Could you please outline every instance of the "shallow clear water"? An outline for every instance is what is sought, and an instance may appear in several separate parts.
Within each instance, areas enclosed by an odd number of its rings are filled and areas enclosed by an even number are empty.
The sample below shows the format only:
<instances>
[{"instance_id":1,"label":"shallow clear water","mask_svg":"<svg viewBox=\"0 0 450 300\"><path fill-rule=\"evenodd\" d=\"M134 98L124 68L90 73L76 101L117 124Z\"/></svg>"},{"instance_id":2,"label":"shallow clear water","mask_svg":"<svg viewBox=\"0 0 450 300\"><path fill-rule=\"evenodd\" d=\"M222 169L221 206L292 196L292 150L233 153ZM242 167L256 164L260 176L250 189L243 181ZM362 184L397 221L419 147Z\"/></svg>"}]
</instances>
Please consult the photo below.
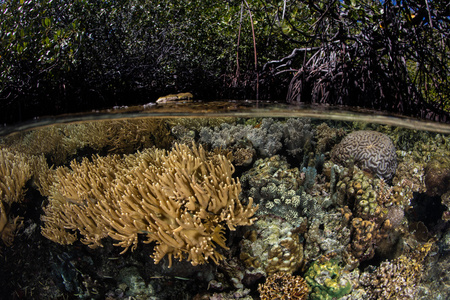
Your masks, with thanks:
<instances>
[{"instance_id":1,"label":"shallow clear water","mask_svg":"<svg viewBox=\"0 0 450 300\"><path fill-rule=\"evenodd\" d=\"M449 299L450 237L450 155L450 125L357 110L345 111L340 108L304 107L248 102L215 102L123 107L86 114L40 118L31 122L0 128L0 218L2 283L1 294L13 298L43 298L76 297L84 299L120 299L130 297L143 299L224 299L271 299L284 293L303 299Z\"/></svg>"}]
</instances>

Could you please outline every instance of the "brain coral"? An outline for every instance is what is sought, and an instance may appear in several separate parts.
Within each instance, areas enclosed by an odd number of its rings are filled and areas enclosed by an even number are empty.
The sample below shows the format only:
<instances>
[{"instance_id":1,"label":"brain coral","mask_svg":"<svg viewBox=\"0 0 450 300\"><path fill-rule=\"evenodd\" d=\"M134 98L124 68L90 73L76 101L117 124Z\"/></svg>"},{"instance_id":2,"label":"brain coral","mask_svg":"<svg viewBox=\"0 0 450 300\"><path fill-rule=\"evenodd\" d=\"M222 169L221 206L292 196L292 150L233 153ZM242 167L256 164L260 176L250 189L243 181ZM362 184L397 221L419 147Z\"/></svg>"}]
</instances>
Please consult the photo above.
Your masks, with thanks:
<instances>
[{"instance_id":1,"label":"brain coral","mask_svg":"<svg viewBox=\"0 0 450 300\"><path fill-rule=\"evenodd\" d=\"M362 169L370 171L382 178L388 180L392 178L397 167L397 159L395 146L392 141L387 135L374 131L366 131L356 131L349 134L337 145L332 150L331 156L334 161L338 163L344 163L349 160L354 160Z\"/></svg>"}]
</instances>

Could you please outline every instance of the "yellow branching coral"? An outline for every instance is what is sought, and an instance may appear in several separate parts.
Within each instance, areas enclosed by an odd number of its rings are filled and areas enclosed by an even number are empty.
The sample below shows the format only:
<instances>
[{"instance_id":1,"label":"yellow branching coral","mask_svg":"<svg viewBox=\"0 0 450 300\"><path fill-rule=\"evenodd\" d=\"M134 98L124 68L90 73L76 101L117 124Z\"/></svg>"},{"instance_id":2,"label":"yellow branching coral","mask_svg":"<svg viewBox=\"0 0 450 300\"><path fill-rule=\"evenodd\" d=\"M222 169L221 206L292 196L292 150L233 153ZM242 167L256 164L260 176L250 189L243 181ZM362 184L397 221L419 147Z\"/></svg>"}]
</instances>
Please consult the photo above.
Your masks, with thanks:
<instances>
[{"instance_id":1,"label":"yellow branching coral","mask_svg":"<svg viewBox=\"0 0 450 300\"><path fill-rule=\"evenodd\" d=\"M27 181L31 178L32 172L25 156L14 153L6 149L2 148L0 151L0 235L5 245L11 245L14 237L14 233L21 223L19 217L12 218L9 214L10 205L14 202L18 202L22 200L25 191L24 188Z\"/></svg>"},{"instance_id":2,"label":"yellow branching coral","mask_svg":"<svg viewBox=\"0 0 450 300\"><path fill-rule=\"evenodd\" d=\"M117 241L116 245L123 247L125 252L128 248L136 249L139 234L145 234L147 243L156 242L153 257L156 264L167 254L170 266L173 258L190 260L193 265L205 263L209 258L216 262L223 258L216 249L216 245L226 249L224 233L225 225L231 230L240 225L251 225L257 207L252 207L252 198L245 208L238 198L241 188L239 180L232 178L234 168L230 161L221 155L209 156L202 147L181 145L177 144L171 152L154 148L123 157L115 155L105 157L95 156L90 162L87 158L80 163L72 162L71 169L64 167L58 168L55 175L56 181L51 190L49 205L45 208L43 235L58 243L69 244L76 240L76 230L84 237L80 240L91 247L101 246L101 239L108 236Z\"/></svg>"}]
</instances>

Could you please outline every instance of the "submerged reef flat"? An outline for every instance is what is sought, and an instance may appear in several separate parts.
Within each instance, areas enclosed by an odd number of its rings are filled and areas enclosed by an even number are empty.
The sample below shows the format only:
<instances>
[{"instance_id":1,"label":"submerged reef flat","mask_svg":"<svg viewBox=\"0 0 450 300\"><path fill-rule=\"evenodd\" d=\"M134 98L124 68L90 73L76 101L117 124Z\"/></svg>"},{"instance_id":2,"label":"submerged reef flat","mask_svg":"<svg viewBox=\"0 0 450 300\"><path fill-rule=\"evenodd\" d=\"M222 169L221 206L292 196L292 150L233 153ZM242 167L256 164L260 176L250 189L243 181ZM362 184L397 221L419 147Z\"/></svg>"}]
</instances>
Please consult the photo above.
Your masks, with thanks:
<instances>
[{"instance_id":1,"label":"submerged reef flat","mask_svg":"<svg viewBox=\"0 0 450 300\"><path fill-rule=\"evenodd\" d=\"M100 121L50 126L0 138L0 294L2 299L346 299L450 299L450 139L448 135L376 124L313 120L308 118L228 118L145 118L114 121Z\"/></svg>"}]
</instances>

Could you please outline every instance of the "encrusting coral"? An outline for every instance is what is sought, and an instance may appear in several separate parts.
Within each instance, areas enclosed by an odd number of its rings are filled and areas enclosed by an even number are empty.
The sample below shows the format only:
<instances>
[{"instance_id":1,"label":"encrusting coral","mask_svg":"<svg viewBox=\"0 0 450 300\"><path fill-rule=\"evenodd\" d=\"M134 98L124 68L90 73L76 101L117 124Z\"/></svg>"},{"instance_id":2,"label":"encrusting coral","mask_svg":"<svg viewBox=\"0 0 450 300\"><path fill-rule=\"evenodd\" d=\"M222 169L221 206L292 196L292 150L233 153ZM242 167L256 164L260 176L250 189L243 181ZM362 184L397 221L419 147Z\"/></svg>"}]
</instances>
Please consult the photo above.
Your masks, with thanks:
<instances>
[{"instance_id":1,"label":"encrusting coral","mask_svg":"<svg viewBox=\"0 0 450 300\"><path fill-rule=\"evenodd\" d=\"M238 198L241 188L239 180L232 178L234 167L223 155L210 155L201 147L176 144L173 150L169 151L151 148L133 155L121 156L115 155L103 157L95 156L91 161L84 159L80 164L72 160L71 169L62 166L56 170L56 183L52 186L48 206L44 208L42 234L53 241L68 245L77 239L76 230L83 236L82 242L94 248L102 245L101 240L108 236L119 242L115 245L124 247L124 252L129 248L136 249L139 234L146 234L146 243L155 242L153 258L157 264L164 256L168 256L170 266L174 257L180 260L186 259L194 265L205 263L210 257L216 263L224 257L216 250L216 245L226 249L224 233L225 225L231 230L240 225L251 225L254 220L253 216L258 206L252 207L253 199L249 199L248 206L244 207Z\"/></svg>"}]
</instances>

